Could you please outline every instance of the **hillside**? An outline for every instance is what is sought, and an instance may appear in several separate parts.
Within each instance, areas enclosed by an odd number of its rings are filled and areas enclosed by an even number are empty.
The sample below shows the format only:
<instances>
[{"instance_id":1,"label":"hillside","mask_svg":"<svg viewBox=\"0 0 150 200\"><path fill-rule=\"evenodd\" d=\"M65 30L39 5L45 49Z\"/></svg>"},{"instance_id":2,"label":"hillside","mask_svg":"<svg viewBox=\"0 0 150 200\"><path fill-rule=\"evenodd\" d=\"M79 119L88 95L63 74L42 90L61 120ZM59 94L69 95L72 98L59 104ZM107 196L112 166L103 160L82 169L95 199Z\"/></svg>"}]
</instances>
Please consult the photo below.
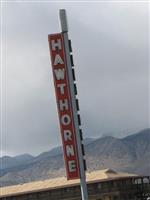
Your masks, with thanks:
<instances>
[{"instance_id":1,"label":"hillside","mask_svg":"<svg viewBox=\"0 0 150 200\"><path fill-rule=\"evenodd\" d=\"M87 139L85 142L85 146L87 165L89 171L97 169L111 168L115 170L128 172L131 173L137 173L143 175L150 175L150 129L146 129L140 132L121 139L109 136L97 139ZM66 175L65 174L64 164L61 147L57 147L48 152L45 152L36 157L33 157L29 155L22 155L18 157L18 162L16 162L16 157L6 157L1 158L0 161L3 162L1 170L1 174L0 181L1 186L8 185L17 184L31 181L35 180L44 179Z\"/></svg>"}]
</instances>

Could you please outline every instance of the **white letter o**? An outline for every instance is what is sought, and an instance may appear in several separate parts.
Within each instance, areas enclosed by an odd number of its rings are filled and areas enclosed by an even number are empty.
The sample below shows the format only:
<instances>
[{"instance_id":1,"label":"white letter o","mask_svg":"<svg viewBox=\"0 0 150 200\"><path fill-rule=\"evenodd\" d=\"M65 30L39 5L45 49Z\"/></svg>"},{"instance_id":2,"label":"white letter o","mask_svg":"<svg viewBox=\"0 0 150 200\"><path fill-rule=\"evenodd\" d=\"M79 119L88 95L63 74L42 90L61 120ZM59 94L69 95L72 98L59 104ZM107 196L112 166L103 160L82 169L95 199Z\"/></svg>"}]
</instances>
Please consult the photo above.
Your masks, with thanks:
<instances>
[{"instance_id":1,"label":"white letter o","mask_svg":"<svg viewBox=\"0 0 150 200\"><path fill-rule=\"evenodd\" d=\"M71 121L70 116L67 114L66 114L62 116L61 119L61 123L64 125L69 125Z\"/></svg>"}]
</instances>

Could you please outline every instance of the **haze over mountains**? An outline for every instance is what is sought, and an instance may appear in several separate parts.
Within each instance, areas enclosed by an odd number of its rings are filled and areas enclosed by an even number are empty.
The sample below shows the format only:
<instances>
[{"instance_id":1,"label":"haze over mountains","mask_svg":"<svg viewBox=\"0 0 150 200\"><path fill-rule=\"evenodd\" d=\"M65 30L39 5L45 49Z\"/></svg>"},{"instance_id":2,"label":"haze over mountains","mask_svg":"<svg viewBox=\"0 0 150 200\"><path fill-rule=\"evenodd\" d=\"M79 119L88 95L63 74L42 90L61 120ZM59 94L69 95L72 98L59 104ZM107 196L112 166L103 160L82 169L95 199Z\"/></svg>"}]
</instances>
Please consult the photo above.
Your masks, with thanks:
<instances>
[{"instance_id":1,"label":"haze over mountains","mask_svg":"<svg viewBox=\"0 0 150 200\"><path fill-rule=\"evenodd\" d=\"M115 170L144 175L150 175L150 129L146 129L137 133L121 139L110 136L105 137L97 139L88 138L84 141L85 145L86 157L88 170L91 171L98 169L111 168ZM1 164L0 175L0 186L16 184L37 180L51 178L61 176L65 176L65 171L63 158L62 151L62 147L56 147L49 151L50 152L45 152L35 157L28 154L26 154L14 157L5 156L0 159Z\"/></svg>"}]
</instances>

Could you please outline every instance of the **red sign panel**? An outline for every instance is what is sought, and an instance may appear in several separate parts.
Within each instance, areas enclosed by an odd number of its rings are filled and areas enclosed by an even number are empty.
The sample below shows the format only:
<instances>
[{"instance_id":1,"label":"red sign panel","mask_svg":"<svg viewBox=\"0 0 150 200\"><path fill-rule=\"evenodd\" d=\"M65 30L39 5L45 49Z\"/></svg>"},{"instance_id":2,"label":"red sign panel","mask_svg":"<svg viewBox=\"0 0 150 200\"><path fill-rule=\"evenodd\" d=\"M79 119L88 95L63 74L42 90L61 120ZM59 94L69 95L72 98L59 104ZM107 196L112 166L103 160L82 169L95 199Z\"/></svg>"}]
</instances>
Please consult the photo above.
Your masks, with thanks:
<instances>
[{"instance_id":1,"label":"red sign panel","mask_svg":"<svg viewBox=\"0 0 150 200\"><path fill-rule=\"evenodd\" d=\"M57 34L51 35L48 36L50 52L51 54L51 59L53 74L55 89L57 104L58 111L60 124L60 127L62 139L64 153L65 165L66 165L67 179L72 179L79 178L79 166L77 152L76 138L75 131L73 116L73 112L72 108L70 91L67 67L65 56L64 44L63 37L61 33Z\"/></svg>"}]
</instances>

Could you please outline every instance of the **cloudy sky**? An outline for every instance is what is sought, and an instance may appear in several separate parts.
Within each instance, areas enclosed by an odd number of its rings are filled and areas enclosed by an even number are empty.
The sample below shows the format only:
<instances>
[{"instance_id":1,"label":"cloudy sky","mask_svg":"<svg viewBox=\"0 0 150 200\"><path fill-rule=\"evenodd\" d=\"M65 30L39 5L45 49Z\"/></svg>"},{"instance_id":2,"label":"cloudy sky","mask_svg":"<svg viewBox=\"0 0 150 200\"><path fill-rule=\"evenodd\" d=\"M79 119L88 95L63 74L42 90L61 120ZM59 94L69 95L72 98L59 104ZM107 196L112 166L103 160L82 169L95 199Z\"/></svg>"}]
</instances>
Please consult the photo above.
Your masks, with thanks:
<instances>
[{"instance_id":1,"label":"cloudy sky","mask_svg":"<svg viewBox=\"0 0 150 200\"><path fill-rule=\"evenodd\" d=\"M2 75L2 104L1 111L2 115L1 124L1 139L3 155L15 155L23 153L28 153L36 155L53 147L61 144L57 112L54 89L48 44L48 34L59 32L58 10L62 8L67 10L69 25L69 34L72 41L74 59L81 114L83 132L85 137L100 137L106 135L111 135L119 137L125 136L145 128L149 127L148 114L148 3L144 2L112 2L108 1L104 2L69 2L34 2L16 1L3 3L2 11L1 15L2 19L1 29L2 39L1 43L2 51L2 65L1 69Z\"/></svg>"}]
</instances>

